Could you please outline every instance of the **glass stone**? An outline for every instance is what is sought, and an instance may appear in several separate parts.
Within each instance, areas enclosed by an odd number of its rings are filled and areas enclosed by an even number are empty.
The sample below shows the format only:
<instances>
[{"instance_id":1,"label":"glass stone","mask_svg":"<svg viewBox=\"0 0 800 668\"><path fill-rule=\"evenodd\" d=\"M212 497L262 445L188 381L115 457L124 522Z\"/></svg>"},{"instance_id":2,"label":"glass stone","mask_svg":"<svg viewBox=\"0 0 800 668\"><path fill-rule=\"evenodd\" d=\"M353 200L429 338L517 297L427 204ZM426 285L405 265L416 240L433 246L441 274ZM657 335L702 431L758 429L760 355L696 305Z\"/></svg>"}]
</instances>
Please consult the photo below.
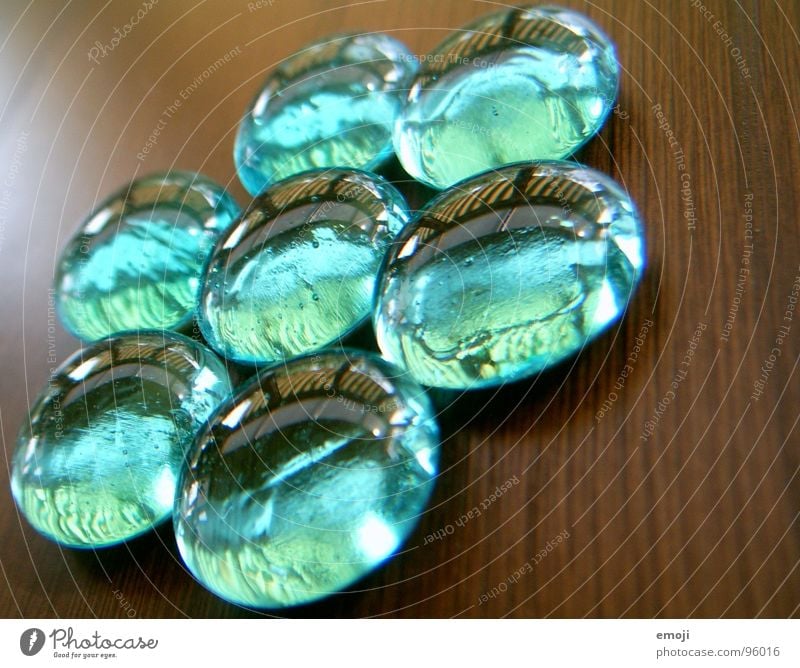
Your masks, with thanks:
<instances>
[{"instance_id":1,"label":"glass stone","mask_svg":"<svg viewBox=\"0 0 800 668\"><path fill-rule=\"evenodd\" d=\"M393 554L410 533L428 503L438 466L438 431L428 399L420 386L376 355L355 351L324 351L275 366L242 389L233 400L222 406L198 437L189 456L189 466L181 477L174 521L178 548L191 572L205 586L223 599L245 605L274 608L311 602L349 586Z\"/></svg>"},{"instance_id":2,"label":"glass stone","mask_svg":"<svg viewBox=\"0 0 800 668\"><path fill-rule=\"evenodd\" d=\"M560 159L572 154L599 130L613 106L618 87L619 69L612 43L589 19L572 11L550 7L509 9L483 17L453 34L428 55L409 89L407 105L393 132L395 150L405 170L415 178L437 188L445 188L462 179L491 168L519 161Z\"/></svg>"},{"instance_id":3,"label":"glass stone","mask_svg":"<svg viewBox=\"0 0 800 668\"><path fill-rule=\"evenodd\" d=\"M380 348L387 359L407 369L419 383L442 388L471 389L497 385L529 376L574 354L623 314L643 270L643 239L639 218L629 197L610 177L575 163L553 162L515 164L476 177L440 194L403 230L389 251L378 289L374 325Z\"/></svg>"},{"instance_id":4,"label":"glass stone","mask_svg":"<svg viewBox=\"0 0 800 668\"><path fill-rule=\"evenodd\" d=\"M392 154L392 128L400 109L411 78L416 70L416 60L402 43L383 33L336 35L314 43L283 61L266 80L241 121L235 142L234 159L242 183L251 194L257 195L271 183L310 169L336 166L373 169Z\"/></svg>"},{"instance_id":5,"label":"glass stone","mask_svg":"<svg viewBox=\"0 0 800 668\"><path fill-rule=\"evenodd\" d=\"M401 194L380 177L356 170L312 170L277 183L258 197L244 215L218 241L206 269L199 310L200 329L211 346L226 357L242 362L267 363L319 349L339 339L363 322L370 314L376 277L386 249L409 217Z\"/></svg>"},{"instance_id":6,"label":"glass stone","mask_svg":"<svg viewBox=\"0 0 800 668\"><path fill-rule=\"evenodd\" d=\"M109 197L88 217L62 253L55 281L56 300L60 316L66 328L79 338L92 341L125 331L144 329L177 329L189 324L194 311L201 272L208 253L217 237L240 213L239 207L220 185L201 175L187 172L173 172L149 176L132 182Z\"/></svg>"},{"instance_id":7,"label":"glass stone","mask_svg":"<svg viewBox=\"0 0 800 668\"><path fill-rule=\"evenodd\" d=\"M34 528L50 539L69 547L92 548L114 544L141 534L169 517L172 512L177 481L187 448L200 425L221 402L230 397L231 389L225 365L210 350L181 335L163 332L141 332L100 341L70 357L53 375L21 428L12 462L11 487L16 504Z\"/></svg>"}]
</instances>

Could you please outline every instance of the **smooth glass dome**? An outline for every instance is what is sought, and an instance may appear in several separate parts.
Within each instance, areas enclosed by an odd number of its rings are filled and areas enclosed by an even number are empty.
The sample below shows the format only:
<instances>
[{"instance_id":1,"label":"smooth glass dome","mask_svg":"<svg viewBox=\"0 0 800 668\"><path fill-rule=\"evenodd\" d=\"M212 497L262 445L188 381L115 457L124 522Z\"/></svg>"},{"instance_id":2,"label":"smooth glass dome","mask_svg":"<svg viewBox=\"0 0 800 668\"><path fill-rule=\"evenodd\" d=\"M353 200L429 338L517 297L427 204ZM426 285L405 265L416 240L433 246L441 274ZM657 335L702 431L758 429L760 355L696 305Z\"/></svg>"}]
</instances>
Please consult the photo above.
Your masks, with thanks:
<instances>
[{"instance_id":1,"label":"smooth glass dome","mask_svg":"<svg viewBox=\"0 0 800 668\"><path fill-rule=\"evenodd\" d=\"M275 608L311 602L349 586L398 550L417 522L429 500L438 466L438 432L429 403L421 387L375 355L354 351L318 353L277 366L242 389L232 401L221 407L197 440L189 457L189 467L181 478L174 520L178 549L190 570L205 587L224 599L244 605Z\"/></svg>"},{"instance_id":2,"label":"smooth glass dome","mask_svg":"<svg viewBox=\"0 0 800 668\"><path fill-rule=\"evenodd\" d=\"M171 333L142 333L109 338L73 355L53 375L21 428L12 462L11 488L15 501L26 518L43 535L66 546L87 548L111 545L139 535L168 518L172 511L177 481L186 450L199 426L222 401L230 397L230 384L225 365L209 350L185 337Z\"/></svg>"},{"instance_id":3,"label":"smooth glass dome","mask_svg":"<svg viewBox=\"0 0 800 668\"><path fill-rule=\"evenodd\" d=\"M626 193L610 177L574 163L548 162L513 165L466 180L436 198L403 230L390 251L378 287L374 326L383 356L406 369L421 384L445 388L468 389L497 385L529 376L574 354L622 316L643 270L643 238L638 214Z\"/></svg>"},{"instance_id":4,"label":"smooth glass dome","mask_svg":"<svg viewBox=\"0 0 800 668\"><path fill-rule=\"evenodd\" d=\"M56 275L55 288L58 310L65 327L81 339L92 341L124 331L144 329L177 329L189 323L195 308L200 274L208 253L217 237L240 213L239 207L221 186L201 175L185 172L173 172L142 178L121 189L106 200L89 216L63 251Z\"/></svg>"},{"instance_id":5,"label":"smooth glass dome","mask_svg":"<svg viewBox=\"0 0 800 668\"><path fill-rule=\"evenodd\" d=\"M451 35L428 56L411 86L405 110L397 122L394 134L394 148L405 170L415 178L439 189L480 172L517 161L561 159L573 153L600 129L614 103L618 86L619 70L612 43L591 21L577 13L557 7L515 8L486 16Z\"/></svg>"},{"instance_id":6,"label":"smooth glass dome","mask_svg":"<svg viewBox=\"0 0 800 668\"><path fill-rule=\"evenodd\" d=\"M342 167L374 169L392 153L392 129L410 80L416 69L416 61L402 43L386 35L375 33L332 36L314 43L283 61L266 80L242 119L235 142L234 159L242 183L251 194L257 195L271 183L313 168Z\"/></svg>"},{"instance_id":7,"label":"smooth glass dome","mask_svg":"<svg viewBox=\"0 0 800 668\"><path fill-rule=\"evenodd\" d=\"M386 249L408 219L405 202L399 192L380 177L356 170L333 169L310 171L275 184L255 200L245 214L219 240L206 267L198 317L205 338L220 354L241 362L268 363L324 347L342 337L369 317L377 274Z\"/></svg>"}]
</instances>

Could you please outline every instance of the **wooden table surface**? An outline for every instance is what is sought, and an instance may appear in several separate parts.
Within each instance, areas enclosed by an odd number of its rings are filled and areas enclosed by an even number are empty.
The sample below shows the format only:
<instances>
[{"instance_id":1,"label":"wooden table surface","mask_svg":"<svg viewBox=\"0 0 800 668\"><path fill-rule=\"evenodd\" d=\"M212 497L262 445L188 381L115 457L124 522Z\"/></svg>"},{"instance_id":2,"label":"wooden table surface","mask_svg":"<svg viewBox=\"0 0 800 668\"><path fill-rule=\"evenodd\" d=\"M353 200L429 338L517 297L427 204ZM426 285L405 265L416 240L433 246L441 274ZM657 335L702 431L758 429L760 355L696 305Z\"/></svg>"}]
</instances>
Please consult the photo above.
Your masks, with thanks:
<instances>
[{"instance_id":1,"label":"wooden table surface","mask_svg":"<svg viewBox=\"0 0 800 668\"><path fill-rule=\"evenodd\" d=\"M785 1L629 1L565 2L594 18L616 42L623 73L618 107L604 129L579 158L622 181L644 214L647 238L648 272L622 323L571 362L530 382L461 398L443 413L443 468L432 506L400 555L349 592L287 614L300 616L781 617L800 614L800 456L798 430L800 312L792 309L800 290L798 94L800 3ZM123 546L96 552L66 551L40 537L19 517L8 486L8 458L28 407L56 364L79 346L54 318L50 288L58 251L99 198L139 174L176 167L200 171L229 186L243 205L248 199L235 177L231 154L236 122L269 69L313 38L337 31L388 31L423 55L449 32L498 3L465 0L308 2L304 0L154 2L123 40L113 41L141 4L133 2L3 2L0 11L0 352L0 415L6 466L0 467L0 615L8 617L227 617L265 614L224 603L198 586L179 563L170 526ZM137 158L170 104L179 96L186 99L161 130L148 155ZM424 194L411 191L416 206Z\"/></svg>"}]
</instances>

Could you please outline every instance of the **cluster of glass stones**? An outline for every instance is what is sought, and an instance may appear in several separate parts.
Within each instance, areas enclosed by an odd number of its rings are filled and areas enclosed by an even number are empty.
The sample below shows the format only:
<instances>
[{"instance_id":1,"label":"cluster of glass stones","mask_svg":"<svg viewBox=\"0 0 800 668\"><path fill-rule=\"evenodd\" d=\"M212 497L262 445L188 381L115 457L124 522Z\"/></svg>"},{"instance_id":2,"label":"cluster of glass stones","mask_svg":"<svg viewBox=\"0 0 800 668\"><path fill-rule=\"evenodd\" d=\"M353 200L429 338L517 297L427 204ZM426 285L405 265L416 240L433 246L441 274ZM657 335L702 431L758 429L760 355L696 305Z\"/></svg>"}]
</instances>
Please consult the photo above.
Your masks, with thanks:
<instances>
[{"instance_id":1,"label":"cluster of glass stones","mask_svg":"<svg viewBox=\"0 0 800 668\"><path fill-rule=\"evenodd\" d=\"M305 603L347 588L397 551L425 511L438 470L438 428L423 386L463 390L516 382L570 357L622 316L644 269L641 221L629 197L611 178L574 162L563 162L599 131L616 98L619 70L612 44L593 23L574 12L550 7L503 10L456 31L423 60L413 56L401 42L382 34L349 34L318 41L285 61L269 76L242 119L233 151L238 175L254 199L244 213L222 186L199 174L176 172L140 178L107 199L90 215L64 251L56 275L57 306L65 328L89 343L55 371L20 431L10 479L17 506L38 532L68 547L97 548L131 539L172 516L179 551L192 574L216 595L241 605L275 608ZM398 189L373 172L393 154L415 180L443 191L412 217ZM341 339L371 321L381 354L340 346Z\"/></svg>"}]
</instances>

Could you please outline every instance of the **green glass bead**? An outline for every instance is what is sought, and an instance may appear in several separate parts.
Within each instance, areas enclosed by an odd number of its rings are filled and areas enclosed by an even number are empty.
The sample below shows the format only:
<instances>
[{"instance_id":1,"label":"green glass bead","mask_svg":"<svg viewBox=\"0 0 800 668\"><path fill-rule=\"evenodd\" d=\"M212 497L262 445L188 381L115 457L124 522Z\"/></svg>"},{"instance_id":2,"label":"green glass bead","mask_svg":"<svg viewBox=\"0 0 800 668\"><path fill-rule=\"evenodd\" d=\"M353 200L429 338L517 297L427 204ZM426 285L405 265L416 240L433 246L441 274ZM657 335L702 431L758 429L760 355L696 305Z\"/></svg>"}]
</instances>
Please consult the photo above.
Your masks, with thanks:
<instances>
[{"instance_id":1,"label":"green glass bead","mask_svg":"<svg viewBox=\"0 0 800 668\"><path fill-rule=\"evenodd\" d=\"M173 172L145 177L135 181L109 197L90 215L63 251L56 275L55 288L58 310L65 327L81 339L92 341L124 331L144 329L177 329L189 324L195 308L200 275L208 253L217 237L240 213L239 207L223 188L204 176L186 172Z\"/></svg>"},{"instance_id":2,"label":"green glass bead","mask_svg":"<svg viewBox=\"0 0 800 668\"><path fill-rule=\"evenodd\" d=\"M639 218L629 197L611 178L575 163L547 162L513 165L472 178L434 198L401 233L389 251L378 288L374 327L383 356L408 370L419 383L442 388L469 389L496 385L527 377L576 353L623 314L643 270L643 239Z\"/></svg>"},{"instance_id":3,"label":"green glass bead","mask_svg":"<svg viewBox=\"0 0 800 668\"><path fill-rule=\"evenodd\" d=\"M271 183L313 168L346 167L373 169L392 154L392 130L410 80L416 69L416 61L402 43L386 35L375 33L338 35L315 42L282 62L266 80L241 121L235 142L234 159L242 183L251 194L257 195Z\"/></svg>"},{"instance_id":4,"label":"green glass bead","mask_svg":"<svg viewBox=\"0 0 800 668\"><path fill-rule=\"evenodd\" d=\"M212 347L225 356L241 362L268 363L321 348L339 339L367 319L371 310L375 281L385 250L408 219L405 202L397 190L378 176L354 170L334 169L309 171L277 183L253 201L251 207L218 241L205 272L198 316L203 334Z\"/></svg>"},{"instance_id":5,"label":"green glass bead","mask_svg":"<svg viewBox=\"0 0 800 668\"><path fill-rule=\"evenodd\" d=\"M612 43L589 19L572 11L550 7L508 9L484 17L453 34L427 56L409 90L407 105L394 130L394 148L405 170L415 178L437 188L445 188L462 179L491 168L519 161L561 159L575 152L599 130L613 106L618 87L619 69Z\"/></svg>"},{"instance_id":6,"label":"green glass bead","mask_svg":"<svg viewBox=\"0 0 800 668\"><path fill-rule=\"evenodd\" d=\"M245 605L274 608L310 602L347 587L393 554L410 533L428 503L438 465L438 432L427 397L419 386L376 355L354 351L334 352L324 351L277 365L244 387L232 401L222 406L196 441L180 482L174 522L178 548L189 569L201 583L222 598Z\"/></svg>"},{"instance_id":7,"label":"green glass bead","mask_svg":"<svg viewBox=\"0 0 800 668\"><path fill-rule=\"evenodd\" d=\"M198 428L216 407L232 394L225 365L208 349L181 335L163 332L141 332L100 341L72 356L53 374L20 431L12 464L11 486L15 502L33 527L50 539L69 547L102 547L123 541L147 531L171 515L177 481L187 448Z\"/></svg>"}]
</instances>

